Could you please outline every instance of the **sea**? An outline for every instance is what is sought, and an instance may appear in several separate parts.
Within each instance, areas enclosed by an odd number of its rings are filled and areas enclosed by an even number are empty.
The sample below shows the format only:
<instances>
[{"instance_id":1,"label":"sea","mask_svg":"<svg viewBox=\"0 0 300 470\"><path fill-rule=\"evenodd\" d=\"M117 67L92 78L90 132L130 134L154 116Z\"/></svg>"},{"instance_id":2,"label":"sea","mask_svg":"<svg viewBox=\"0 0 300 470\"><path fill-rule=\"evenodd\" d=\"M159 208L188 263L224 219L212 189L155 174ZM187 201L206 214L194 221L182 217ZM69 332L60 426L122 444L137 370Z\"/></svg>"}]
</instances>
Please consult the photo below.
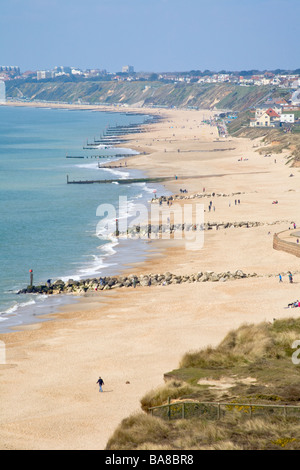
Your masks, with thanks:
<instances>
[{"instance_id":1,"label":"sea","mask_svg":"<svg viewBox=\"0 0 300 470\"><path fill-rule=\"evenodd\" d=\"M103 222L108 215L114 213L108 209L115 207L117 218L136 216L136 208L141 204L148 205L154 194L166 194L164 187L149 183L121 184L117 182L105 184L67 184L67 180L90 180L138 178L144 176L140 171L128 169L122 162L121 154L136 155L137 151L126 148L96 148L86 145L102 138L108 127L144 123L150 121L152 116L119 112L107 112L86 110L1 106L0 111L0 277L0 333L16 330L18 326L43 320L43 315L55 312L63 305L77 301L75 296L69 295L50 296L44 295L18 294L19 290L28 286L30 282L30 271L32 271L34 285L45 284L48 279L55 280L81 279L116 274L137 261L145 259L149 248L147 240L121 240L114 237ZM120 214L120 197L127 202L127 214ZM121 166L114 169L100 167L117 160ZM99 154L107 157L100 159ZM77 156L84 158L66 158Z\"/></svg>"}]
</instances>

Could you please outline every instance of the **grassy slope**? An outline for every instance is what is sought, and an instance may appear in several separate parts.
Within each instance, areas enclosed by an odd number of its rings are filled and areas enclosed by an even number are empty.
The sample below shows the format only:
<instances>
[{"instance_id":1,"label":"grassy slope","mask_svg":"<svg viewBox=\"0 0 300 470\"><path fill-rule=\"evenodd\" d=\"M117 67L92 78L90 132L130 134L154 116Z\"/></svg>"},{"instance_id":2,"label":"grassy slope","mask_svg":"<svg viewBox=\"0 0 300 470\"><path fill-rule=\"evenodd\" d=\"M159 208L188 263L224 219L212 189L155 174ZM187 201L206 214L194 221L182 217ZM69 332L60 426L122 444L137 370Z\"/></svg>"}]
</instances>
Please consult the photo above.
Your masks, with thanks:
<instances>
[{"instance_id":1,"label":"grassy slope","mask_svg":"<svg viewBox=\"0 0 300 470\"><path fill-rule=\"evenodd\" d=\"M258 150L261 154L266 153L278 154L285 150L289 151L290 155L287 161L291 166L300 167L300 133L297 129L297 126L292 132L286 133L280 128L259 128L249 127L249 120L252 115L249 109L241 112L236 120L231 122L228 126L228 130L230 134L236 137L244 137L253 139L261 137L264 144L266 145Z\"/></svg>"},{"instance_id":2,"label":"grassy slope","mask_svg":"<svg viewBox=\"0 0 300 470\"><path fill-rule=\"evenodd\" d=\"M300 166L300 126L298 125L294 126L291 132L286 133L282 128L259 128L249 127L250 118L254 116L254 110L252 105L247 106L249 101L239 108L238 118L230 122L227 127L230 134L236 137L245 137L253 139L258 137L262 137L265 147L259 149L259 153L280 153L284 150L288 150L291 154L286 163L296 167ZM269 89L262 100L262 96L256 96L257 100L256 105L267 97L271 96L274 98L283 98L288 100L290 97L290 90L282 89L275 89L271 93ZM255 100L255 94L250 94L251 98ZM262 89L266 87L258 87Z\"/></svg>"},{"instance_id":3,"label":"grassy slope","mask_svg":"<svg viewBox=\"0 0 300 470\"><path fill-rule=\"evenodd\" d=\"M159 106L196 107L207 109L216 106L221 109L227 108L238 110L254 105L258 100L270 93L271 87L240 87L230 83L218 84L199 84L195 83L189 84L181 83L171 84L159 82L120 82L106 81L64 82L42 81L35 83L15 82L7 82L7 96L12 98L23 97L30 99L52 101L76 102L81 101L93 104L98 102L108 104L126 104L131 105L138 104L146 106L153 105Z\"/></svg>"},{"instance_id":4,"label":"grassy slope","mask_svg":"<svg viewBox=\"0 0 300 470\"><path fill-rule=\"evenodd\" d=\"M240 112L249 108L255 106L260 102L263 101L273 94L274 90L271 86L259 86L261 87L253 86L235 86L230 94L228 95L217 104L217 108L225 109L229 109Z\"/></svg>"},{"instance_id":5,"label":"grassy slope","mask_svg":"<svg viewBox=\"0 0 300 470\"><path fill-rule=\"evenodd\" d=\"M153 450L210 449L298 449L300 445L300 420L292 417L285 419L274 414L255 417L255 412L251 420L241 411L228 412L221 420L217 421L199 418L172 421L168 421L146 414L149 407L166 403L169 396L172 400L189 399L205 401L241 403L292 404L300 405L300 366L293 364L291 357L294 351L291 346L295 340L300 339L300 319L277 320L272 323L262 323L258 325L244 325L228 334L221 344L216 348L210 348L186 354L183 358L179 368L165 375L166 385L157 390L150 391L141 401L143 412L129 417L122 422L108 442L107 449L149 449ZM200 379L219 380L231 381L231 387L221 390L211 386L198 384Z\"/></svg>"}]
</instances>

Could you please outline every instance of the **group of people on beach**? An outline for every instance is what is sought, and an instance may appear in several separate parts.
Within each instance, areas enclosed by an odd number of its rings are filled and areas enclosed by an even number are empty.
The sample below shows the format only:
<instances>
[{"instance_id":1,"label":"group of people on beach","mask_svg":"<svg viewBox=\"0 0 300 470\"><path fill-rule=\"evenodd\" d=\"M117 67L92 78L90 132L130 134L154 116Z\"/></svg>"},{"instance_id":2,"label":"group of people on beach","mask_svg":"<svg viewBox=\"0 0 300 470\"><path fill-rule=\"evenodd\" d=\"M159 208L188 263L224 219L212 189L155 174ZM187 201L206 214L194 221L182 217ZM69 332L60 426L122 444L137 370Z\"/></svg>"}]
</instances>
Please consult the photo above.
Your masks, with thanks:
<instances>
[{"instance_id":1,"label":"group of people on beach","mask_svg":"<svg viewBox=\"0 0 300 470\"><path fill-rule=\"evenodd\" d=\"M293 308L300 307L300 304L299 299L288 304L287 308ZM289 283L293 283L293 277L291 272L288 272ZM279 282L283 282L282 276L283 275L279 274Z\"/></svg>"},{"instance_id":2,"label":"group of people on beach","mask_svg":"<svg viewBox=\"0 0 300 470\"><path fill-rule=\"evenodd\" d=\"M212 201L210 201L208 208L210 213L211 209L213 209L214 212L215 210L215 206L212 205Z\"/></svg>"},{"instance_id":3,"label":"group of people on beach","mask_svg":"<svg viewBox=\"0 0 300 470\"><path fill-rule=\"evenodd\" d=\"M293 283L293 276L291 272L289 271L288 273L289 283ZM279 282L283 282L283 279L281 274L278 275L279 279Z\"/></svg>"}]
</instances>

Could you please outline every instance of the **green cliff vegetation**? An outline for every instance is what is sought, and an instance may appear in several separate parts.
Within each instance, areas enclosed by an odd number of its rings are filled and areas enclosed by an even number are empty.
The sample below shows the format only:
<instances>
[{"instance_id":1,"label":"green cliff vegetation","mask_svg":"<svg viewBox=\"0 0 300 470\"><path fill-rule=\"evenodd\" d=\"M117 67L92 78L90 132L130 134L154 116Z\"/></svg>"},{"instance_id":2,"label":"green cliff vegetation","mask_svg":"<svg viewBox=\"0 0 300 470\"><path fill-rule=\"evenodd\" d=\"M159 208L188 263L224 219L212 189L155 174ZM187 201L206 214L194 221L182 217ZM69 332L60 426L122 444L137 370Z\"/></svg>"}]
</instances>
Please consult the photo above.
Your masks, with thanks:
<instances>
[{"instance_id":1,"label":"green cliff vegetation","mask_svg":"<svg viewBox=\"0 0 300 470\"><path fill-rule=\"evenodd\" d=\"M228 334L217 348L208 347L202 350L188 353L183 357L178 369L165 374L165 385L158 389L150 391L141 401L142 412L124 419L106 445L108 450L139 450L143 449L154 450L253 450L298 449L300 445L300 366L291 358L298 354L292 343L300 338L300 319L289 318L285 320L275 320L271 323L262 323L258 325L244 325ZM214 402L216 410L218 403L225 403L218 417L209 412L209 407L202 405L195 406L195 402ZM169 403L173 406L169 415L163 414L160 408L149 414L150 408ZM183 401L193 409L183 419L180 415ZM176 406L180 409L176 419L171 419L176 413ZM258 404L270 405L261 409ZM289 405L287 409L276 405Z\"/></svg>"},{"instance_id":2,"label":"green cliff vegetation","mask_svg":"<svg viewBox=\"0 0 300 470\"><path fill-rule=\"evenodd\" d=\"M223 109L230 109L238 111L254 105L261 99L268 96L272 91L272 87L243 87L230 83L201 84L197 83L165 83L158 81L134 81L130 82L124 81L95 81L65 82L53 81L23 82L19 80L7 82L7 97L14 99L24 99L28 100L76 103L80 102L92 104L143 106L177 107L182 108L192 107L206 109L214 108Z\"/></svg>"}]
</instances>

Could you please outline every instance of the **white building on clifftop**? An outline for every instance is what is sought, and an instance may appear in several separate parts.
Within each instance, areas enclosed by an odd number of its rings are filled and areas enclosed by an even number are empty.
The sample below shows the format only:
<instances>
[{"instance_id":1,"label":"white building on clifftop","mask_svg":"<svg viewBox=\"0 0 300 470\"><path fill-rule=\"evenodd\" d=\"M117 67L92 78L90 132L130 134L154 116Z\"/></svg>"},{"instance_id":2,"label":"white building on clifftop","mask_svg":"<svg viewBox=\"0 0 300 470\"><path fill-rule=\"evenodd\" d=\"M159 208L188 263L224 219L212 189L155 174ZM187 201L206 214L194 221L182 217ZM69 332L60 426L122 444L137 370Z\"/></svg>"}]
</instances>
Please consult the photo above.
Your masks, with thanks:
<instances>
[{"instance_id":1,"label":"white building on clifftop","mask_svg":"<svg viewBox=\"0 0 300 470\"><path fill-rule=\"evenodd\" d=\"M5 82L1 80L0 81L0 103L6 103L6 91Z\"/></svg>"},{"instance_id":2,"label":"white building on clifftop","mask_svg":"<svg viewBox=\"0 0 300 470\"><path fill-rule=\"evenodd\" d=\"M134 73L134 67L130 65L125 65L127 66L123 66L122 69L122 73L126 73L131 74L129 73Z\"/></svg>"},{"instance_id":3,"label":"white building on clifftop","mask_svg":"<svg viewBox=\"0 0 300 470\"><path fill-rule=\"evenodd\" d=\"M295 91L292 95L291 100L293 105L300 105L300 87L299 89Z\"/></svg>"}]
</instances>

